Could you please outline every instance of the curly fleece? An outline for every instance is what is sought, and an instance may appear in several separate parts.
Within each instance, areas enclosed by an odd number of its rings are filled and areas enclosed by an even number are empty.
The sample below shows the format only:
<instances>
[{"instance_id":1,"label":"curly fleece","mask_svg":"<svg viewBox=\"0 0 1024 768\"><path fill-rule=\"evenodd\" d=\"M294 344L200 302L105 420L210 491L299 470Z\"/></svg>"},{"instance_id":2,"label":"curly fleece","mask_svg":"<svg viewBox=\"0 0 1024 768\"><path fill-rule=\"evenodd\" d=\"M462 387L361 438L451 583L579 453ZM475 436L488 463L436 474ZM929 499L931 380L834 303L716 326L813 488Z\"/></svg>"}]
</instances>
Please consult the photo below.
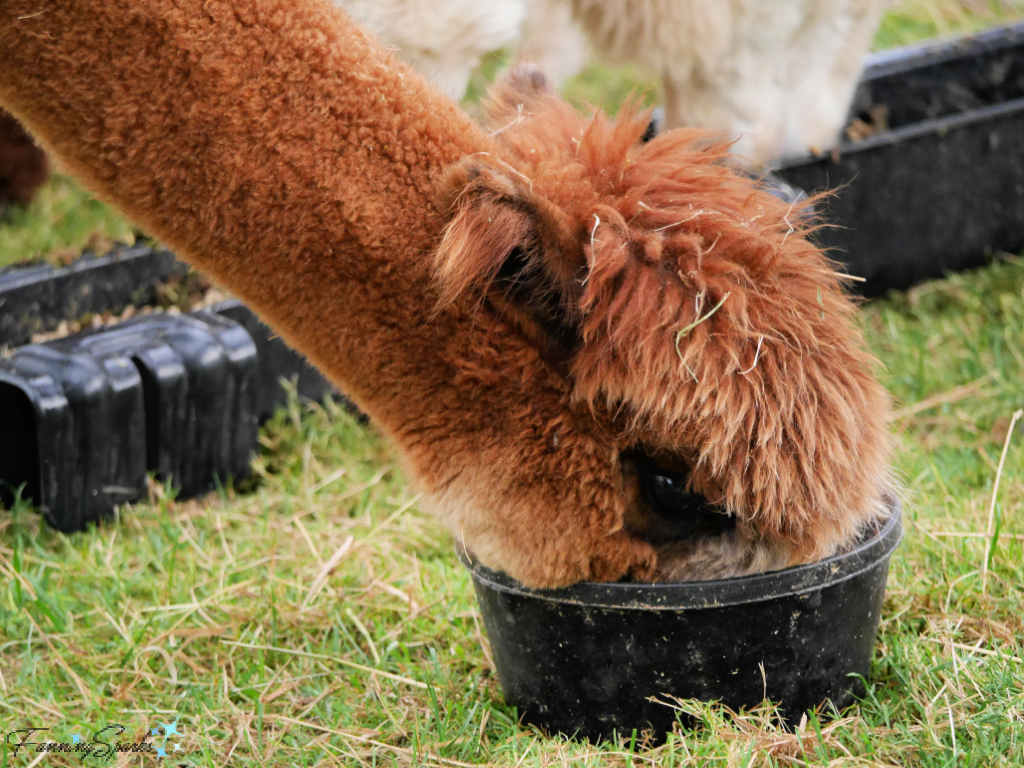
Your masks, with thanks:
<instances>
[{"instance_id":1,"label":"curly fleece","mask_svg":"<svg viewBox=\"0 0 1024 768\"><path fill-rule=\"evenodd\" d=\"M637 120L579 126L560 112L520 110L516 82L510 85L509 119L533 130L488 136L454 105L363 33L338 8L311 0L62 0L41 8L36 0L7 0L0 8L0 103L9 108L72 173L190 261L236 293L343 389L399 447L410 473L437 512L480 559L533 586L556 586L580 580L708 575L707 555L656 547L637 532L638 493L626 457L640 447L686 459L701 490L722 500L742 524L728 550L763 554L734 559L730 573L811 559L844 544L877 511L885 470L885 397L872 379L837 278L801 233L781 229L786 214L751 182L733 175L686 137L670 137L635 151ZM542 291L557 292L569 269L588 263L594 284L571 309L571 329L581 343L550 338L550 326L501 302L475 269L443 265L463 249L454 240L461 220L480 220L481 203L464 190L479 170L522 197L537 173L526 231L556 234ZM624 286L646 273L621 262L607 243L648 242L697 276L672 282L662 324L656 301L645 313ZM706 216L657 243L680 211L675 188L691 175L696 181L684 208L707 197L730 218L717 258L700 260L701 249L712 250L717 223ZM680 323L722 295L721 319L696 327L674 367L664 338L675 338ZM640 360L630 361L630 329L662 334ZM751 385L735 378L751 362L753 333L767 337ZM735 227L762 207L770 214L755 236L742 236ZM632 152L646 164L635 186L625 172ZM864 473L830 472L835 465L867 458ZM687 370L721 385L690 391ZM560 163L578 196L558 193ZM748 484L750 455L769 458ZM787 400L784 377L801 376L801 387ZM547 166L532 165L526 148L541 149ZM608 214L606 230L594 232L592 215ZM435 289L434 256L441 241L439 292ZM649 189L654 211L636 218ZM837 416L826 411L845 397L850 405ZM655 387L673 402L660 411ZM587 151L582 166L570 153Z\"/></svg>"}]
</instances>

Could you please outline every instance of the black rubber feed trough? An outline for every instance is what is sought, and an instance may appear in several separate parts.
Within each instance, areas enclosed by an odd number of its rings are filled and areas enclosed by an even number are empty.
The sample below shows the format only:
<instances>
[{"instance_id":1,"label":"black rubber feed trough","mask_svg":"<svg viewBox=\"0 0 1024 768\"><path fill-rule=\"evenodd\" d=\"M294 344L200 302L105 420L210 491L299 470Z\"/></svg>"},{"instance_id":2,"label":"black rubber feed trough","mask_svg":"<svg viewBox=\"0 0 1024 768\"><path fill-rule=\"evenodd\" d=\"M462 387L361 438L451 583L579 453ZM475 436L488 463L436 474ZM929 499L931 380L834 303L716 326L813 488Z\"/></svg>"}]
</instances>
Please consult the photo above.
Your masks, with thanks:
<instances>
[{"instance_id":1,"label":"black rubber feed trough","mask_svg":"<svg viewBox=\"0 0 1024 768\"><path fill-rule=\"evenodd\" d=\"M979 34L873 55L858 90L852 116L874 123L865 139L842 142L834 152L822 157L809 156L787 160L776 171L790 184L808 191L839 190L823 207L825 221L839 226L821 231L817 238L850 273L867 281L855 288L869 297L954 271L980 266L998 251L1017 253L1024 248L1024 23Z\"/></svg>"},{"instance_id":2,"label":"black rubber feed trough","mask_svg":"<svg viewBox=\"0 0 1024 768\"><path fill-rule=\"evenodd\" d=\"M246 477L257 438L258 424L287 399L280 379L296 379L299 395L320 400L330 391L324 379L239 302L230 300L184 317L162 313L138 317L123 323L17 349L10 357L0 360L0 502L9 505L17 488L38 507L51 526L63 531L77 531L111 513L116 505L137 499L145 493L147 472L172 482L182 500L212 490L218 482Z\"/></svg>"},{"instance_id":3,"label":"black rubber feed trough","mask_svg":"<svg viewBox=\"0 0 1024 768\"><path fill-rule=\"evenodd\" d=\"M11 504L15 488L21 487L54 527L64 531L77 531L111 513L116 506L144 495L147 472L172 481L181 499L210 491L217 482L246 475L257 436L257 425L287 401L281 379L294 381L300 397L318 401L334 392L323 376L234 298L184 317L159 313L37 344L23 346L33 334L52 330L62 321L78 320L88 313L121 312L126 305L145 306L156 298L158 285L188 271L170 252L141 246L118 247L104 257L86 255L67 267L35 266L0 269L0 347L16 347L12 355L0 360L0 503Z\"/></svg>"},{"instance_id":4,"label":"black rubber feed trough","mask_svg":"<svg viewBox=\"0 0 1024 768\"><path fill-rule=\"evenodd\" d=\"M817 563L765 574L715 581L679 583L583 583L559 590L531 590L472 561L472 555L460 550L459 558L471 573L506 703L517 708L521 718L549 732L597 740L651 731L657 740L673 729L678 711L652 700L693 699L722 702L735 710L760 704L765 697L780 704L786 718L793 722L827 700L842 709L863 691L859 676L867 677L881 611L890 557L903 535L899 502L892 502L890 519L849 552Z\"/></svg>"},{"instance_id":5,"label":"black rubber feed trough","mask_svg":"<svg viewBox=\"0 0 1024 768\"><path fill-rule=\"evenodd\" d=\"M0 270L0 346L15 347L28 343L33 334L53 330L62 321L74 321L89 313L99 314L131 304L141 306L152 303L156 296L156 286L173 277L182 278L189 268L177 260L171 252L142 245L115 247L110 253L100 256L85 254L68 266L56 267L43 263L30 266L17 266Z\"/></svg>"},{"instance_id":6,"label":"black rubber feed trough","mask_svg":"<svg viewBox=\"0 0 1024 768\"><path fill-rule=\"evenodd\" d=\"M127 305L145 306L154 302L158 284L185 276L189 269L169 251L138 245L116 247L103 257L86 254L68 266L55 267L45 264L18 266L0 270L0 347L16 348L29 342L33 334L54 330L62 321L75 321L90 313L119 312ZM257 411L261 420L266 419L286 401L286 393L280 385L280 378L294 380L300 397L318 401L335 392L321 374L286 344L238 300L228 299L208 309L241 324L256 343L260 367L257 385Z\"/></svg>"},{"instance_id":7,"label":"black rubber feed trough","mask_svg":"<svg viewBox=\"0 0 1024 768\"><path fill-rule=\"evenodd\" d=\"M256 345L242 326L210 312L193 316L148 315L115 326L21 348L0 363L0 496L9 502L12 489L24 486L24 495L34 501L51 525L62 531L76 531L110 513L116 505L138 498L144 492L147 472L173 480L183 499L211 490L217 480L245 476L257 437L256 388L258 365Z\"/></svg>"}]
</instances>

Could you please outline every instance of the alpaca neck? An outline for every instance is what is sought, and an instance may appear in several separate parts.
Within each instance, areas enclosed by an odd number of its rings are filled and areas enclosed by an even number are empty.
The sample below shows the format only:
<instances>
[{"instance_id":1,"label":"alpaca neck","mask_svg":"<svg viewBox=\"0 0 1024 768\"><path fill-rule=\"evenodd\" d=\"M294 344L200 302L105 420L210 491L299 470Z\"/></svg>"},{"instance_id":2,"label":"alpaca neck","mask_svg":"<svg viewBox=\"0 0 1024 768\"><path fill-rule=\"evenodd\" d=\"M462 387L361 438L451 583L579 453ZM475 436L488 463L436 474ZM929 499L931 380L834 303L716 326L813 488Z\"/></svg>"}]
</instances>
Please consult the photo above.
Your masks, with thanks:
<instances>
[{"instance_id":1,"label":"alpaca neck","mask_svg":"<svg viewBox=\"0 0 1024 768\"><path fill-rule=\"evenodd\" d=\"M622 526L621 471L599 425L569 412L568 384L540 362L536 350L497 318L475 327L473 313L454 307L435 313L430 258L446 222L433 186L442 170L473 153L497 153L490 140L452 103L364 35L333 5L313 0L52 0L41 13L37 0L7 0L0 7L0 104L12 110L71 173L246 302L324 372L396 442L428 505L442 513L450 528L484 561L536 586L564 585L583 578L615 579L637 567L648 574L654 555L649 544L629 539Z\"/></svg>"},{"instance_id":2,"label":"alpaca neck","mask_svg":"<svg viewBox=\"0 0 1024 768\"><path fill-rule=\"evenodd\" d=\"M11 0L0 12L0 102L9 107L70 172L200 269L241 297L387 428L389 401L415 395L413 377L423 382L423 351L439 348L439 338L453 334L451 317L430 322L429 255L443 224L432 187L438 171L467 154L488 149L488 140L460 109L360 31L341 11L331 5L281 0L206 2L199 0L78 0L52 4L41 14L33 0Z\"/></svg>"}]
</instances>

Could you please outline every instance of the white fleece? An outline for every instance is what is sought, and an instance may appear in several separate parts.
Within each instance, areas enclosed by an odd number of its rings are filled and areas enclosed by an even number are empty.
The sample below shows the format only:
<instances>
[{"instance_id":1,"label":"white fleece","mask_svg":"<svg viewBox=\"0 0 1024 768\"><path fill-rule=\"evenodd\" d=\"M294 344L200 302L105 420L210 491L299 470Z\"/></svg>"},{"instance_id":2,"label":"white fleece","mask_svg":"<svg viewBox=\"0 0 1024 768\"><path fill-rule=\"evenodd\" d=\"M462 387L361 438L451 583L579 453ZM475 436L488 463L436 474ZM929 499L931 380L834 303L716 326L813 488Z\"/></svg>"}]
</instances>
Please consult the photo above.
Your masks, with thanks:
<instances>
[{"instance_id":1,"label":"white fleece","mask_svg":"<svg viewBox=\"0 0 1024 768\"><path fill-rule=\"evenodd\" d=\"M351 15L456 99L464 94L471 70L485 53L520 42L522 56L539 65L557 85L583 67L591 51L604 61L635 61L663 78L667 127L695 126L737 134L736 152L760 163L814 149L828 149L838 140L873 35L890 0L487 0L337 0Z\"/></svg>"}]
</instances>

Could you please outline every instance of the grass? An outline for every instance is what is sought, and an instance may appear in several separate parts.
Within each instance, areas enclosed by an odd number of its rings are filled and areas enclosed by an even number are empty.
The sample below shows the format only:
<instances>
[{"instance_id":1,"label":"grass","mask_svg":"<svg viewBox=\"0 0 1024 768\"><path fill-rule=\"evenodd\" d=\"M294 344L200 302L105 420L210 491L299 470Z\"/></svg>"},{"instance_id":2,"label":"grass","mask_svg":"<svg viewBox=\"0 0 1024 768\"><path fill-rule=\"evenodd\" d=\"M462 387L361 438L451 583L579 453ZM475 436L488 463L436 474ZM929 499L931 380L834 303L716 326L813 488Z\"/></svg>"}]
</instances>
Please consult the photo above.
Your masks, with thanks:
<instances>
[{"instance_id":1,"label":"grass","mask_svg":"<svg viewBox=\"0 0 1024 768\"><path fill-rule=\"evenodd\" d=\"M876 36L873 47L878 50L911 44L925 38L975 32L998 23L1010 23L1024 18L1024 2L1020 0L903 0L890 13L886 14Z\"/></svg>"},{"instance_id":2,"label":"grass","mask_svg":"<svg viewBox=\"0 0 1024 768\"><path fill-rule=\"evenodd\" d=\"M1008 256L981 270L924 285L865 306L863 325L899 407L897 472L906 488L906 539L894 557L868 696L837 719L812 718L795 733L780 731L771 720L771 705L735 715L713 705L686 703L702 724L653 750L630 739L598 746L545 737L524 726L502 700L468 576L455 560L449 535L419 507L389 447L339 407L292 403L263 429L252 478L198 501L176 502L164 486L152 485L149 500L124 509L116 520L83 534L66 536L46 528L24 502L0 516L0 732L42 727L32 741L87 742L103 727L123 726L122 742L138 740L161 723L175 723L182 735L166 739L172 764L260 766L494 765L499 766L897 766L913 768L1024 765L1024 438L1019 425L1010 439L988 536L995 480L1012 415L1024 404L1024 260ZM153 757L41 754L0 746L0 767L159 764Z\"/></svg>"},{"instance_id":3,"label":"grass","mask_svg":"<svg viewBox=\"0 0 1024 768\"><path fill-rule=\"evenodd\" d=\"M46 529L23 503L0 521L0 729L50 728L36 736L66 742L118 723L135 740L160 722L177 721L184 762L191 765L724 765L1014 766L1024 761L1024 437L1018 429L1010 443L999 491L987 589L981 586L989 505L1009 418L1021 404L1024 369L1024 259L1006 258L982 270L925 285L866 306L864 324L884 368L880 374L900 403L898 472L906 485L906 539L894 559L868 697L837 720L809 721L800 733L783 733L770 722L771 705L736 716L710 705L686 704L704 724L653 750L629 741L598 746L550 739L517 724L517 714L503 705L468 577L454 559L450 537L421 511L388 446L340 408L293 403L264 429L252 480L206 499L179 503L154 484L149 501L123 510L118 521L71 537ZM80 765L81 758L52 754L45 765ZM8 750L0 766L30 763Z\"/></svg>"},{"instance_id":4,"label":"grass","mask_svg":"<svg viewBox=\"0 0 1024 768\"><path fill-rule=\"evenodd\" d=\"M85 248L98 253L107 252L114 241L134 243L134 228L118 212L98 201L71 178L56 173L47 183L29 206L23 208L15 207L4 212L0 219L0 268L13 264L46 259L57 266L75 257Z\"/></svg>"}]
</instances>

